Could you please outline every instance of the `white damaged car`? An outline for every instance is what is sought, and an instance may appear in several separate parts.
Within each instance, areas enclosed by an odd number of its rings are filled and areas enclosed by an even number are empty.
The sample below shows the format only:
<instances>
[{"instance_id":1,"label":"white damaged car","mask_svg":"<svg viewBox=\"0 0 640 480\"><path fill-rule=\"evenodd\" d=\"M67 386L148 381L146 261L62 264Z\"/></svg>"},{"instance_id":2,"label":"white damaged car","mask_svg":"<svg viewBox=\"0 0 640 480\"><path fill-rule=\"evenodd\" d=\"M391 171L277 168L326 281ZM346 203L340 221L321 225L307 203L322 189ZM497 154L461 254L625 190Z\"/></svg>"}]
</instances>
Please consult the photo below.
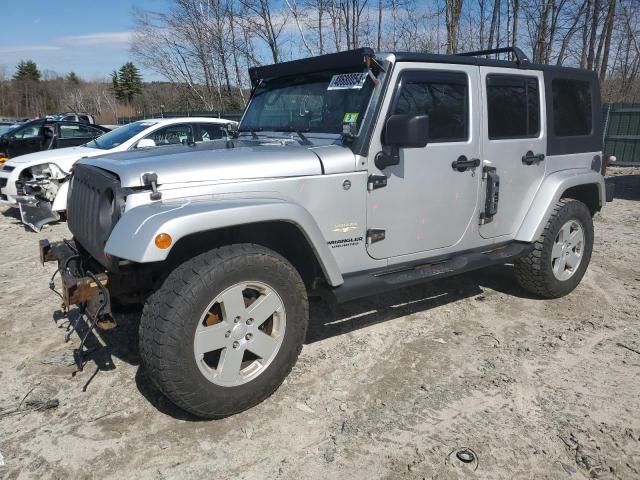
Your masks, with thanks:
<instances>
[{"instance_id":1,"label":"white damaged car","mask_svg":"<svg viewBox=\"0 0 640 480\"><path fill-rule=\"evenodd\" d=\"M80 159L141 148L151 148L181 144L190 145L227 138L230 131L235 128L236 122L218 118L196 117L142 120L125 125L101 136L82 146L44 151L20 156L7 161L0 171L0 203L19 207L23 223L38 232L43 225L60 220L66 211L68 183L73 165Z\"/></svg>"}]
</instances>

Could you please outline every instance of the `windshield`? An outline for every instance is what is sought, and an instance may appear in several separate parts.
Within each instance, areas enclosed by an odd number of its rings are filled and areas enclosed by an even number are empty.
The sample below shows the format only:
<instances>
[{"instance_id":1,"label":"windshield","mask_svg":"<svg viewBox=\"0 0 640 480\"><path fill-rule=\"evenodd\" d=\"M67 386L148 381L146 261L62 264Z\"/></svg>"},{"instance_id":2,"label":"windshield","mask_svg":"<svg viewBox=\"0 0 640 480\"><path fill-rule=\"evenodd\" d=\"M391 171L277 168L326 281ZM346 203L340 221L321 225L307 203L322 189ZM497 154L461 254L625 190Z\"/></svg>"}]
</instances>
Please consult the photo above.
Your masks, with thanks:
<instances>
[{"instance_id":1,"label":"windshield","mask_svg":"<svg viewBox=\"0 0 640 480\"><path fill-rule=\"evenodd\" d=\"M154 125L157 122L143 122L136 122L125 125L109 132L93 140L84 146L95 148L106 150L114 148L132 138L139 133Z\"/></svg>"},{"instance_id":2,"label":"windshield","mask_svg":"<svg viewBox=\"0 0 640 480\"><path fill-rule=\"evenodd\" d=\"M21 125L19 124L0 124L0 135L2 135L11 131L15 129Z\"/></svg>"},{"instance_id":3,"label":"windshield","mask_svg":"<svg viewBox=\"0 0 640 480\"><path fill-rule=\"evenodd\" d=\"M258 86L248 107L239 129L241 131L290 131L340 134L346 132L355 134L359 128L373 90L373 83L366 72L338 72L332 71L314 73L294 78L280 78L264 81Z\"/></svg>"}]
</instances>

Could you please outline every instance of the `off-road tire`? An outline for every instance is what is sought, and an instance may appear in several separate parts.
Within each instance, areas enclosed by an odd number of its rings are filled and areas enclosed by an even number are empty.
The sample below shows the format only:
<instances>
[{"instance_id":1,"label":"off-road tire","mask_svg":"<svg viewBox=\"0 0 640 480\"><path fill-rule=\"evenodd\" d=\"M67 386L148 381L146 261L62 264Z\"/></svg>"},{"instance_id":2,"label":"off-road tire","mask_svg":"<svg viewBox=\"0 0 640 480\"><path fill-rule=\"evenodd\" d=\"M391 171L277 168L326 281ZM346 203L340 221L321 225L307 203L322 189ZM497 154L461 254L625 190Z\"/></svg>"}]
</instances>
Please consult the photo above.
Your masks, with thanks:
<instances>
[{"instance_id":1,"label":"off-road tire","mask_svg":"<svg viewBox=\"0 0 640 480\"><path fill-rule=\"evenodd\" d=\"M182 409L196 416L206 418L220 418L243 411L263 401L275 391L291 371L299 355L306 335L308 320L308 301L303 281L295 268L284 258L272 250L253 244L236 244L215 249L188 260L171 273L158 291L149 298L143 310L139 332L142 363L152 381L165 396ZM200 318L210 302L229 286L248 280L262 281L272 286L282 300L286 311L286 328L280 349L268 367L256 378L242 385L227 387L214 384L201 373L194 356L194 336Z\"/></svg>"},{"instance_id":2,"label":"off-road tire","mask_svg":"<svg viewBox=\"0 0 640 480\"><path fill-rule=\"evenodd\" d=\"M519 259L515 262L515 272L518 283L526 290L536 295L546 298L559 298L573 291L580 282L586 271L591 257L594 237L594 231L591 213L585 204L575 199L563 198L557 202L540 238L535 242L533 250L526 256ZM567 280L561 281L556 278L552 270L552 261L551 257L553 245L560 229L564 224L573 219L580 223L583 229L585 238L582 259L575 273Z\"/></svg>"}]
</instances>

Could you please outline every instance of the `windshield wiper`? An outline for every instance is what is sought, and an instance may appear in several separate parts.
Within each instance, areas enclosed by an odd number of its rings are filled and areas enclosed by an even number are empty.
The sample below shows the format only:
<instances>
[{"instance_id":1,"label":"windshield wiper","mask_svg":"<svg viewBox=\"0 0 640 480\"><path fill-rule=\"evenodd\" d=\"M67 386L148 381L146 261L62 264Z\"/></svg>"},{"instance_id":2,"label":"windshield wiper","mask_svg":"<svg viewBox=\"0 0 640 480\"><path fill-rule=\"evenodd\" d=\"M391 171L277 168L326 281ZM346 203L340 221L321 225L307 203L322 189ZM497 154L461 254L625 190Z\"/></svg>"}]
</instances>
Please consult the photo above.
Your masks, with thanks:
<instances>
[{"instance_id":1,"label":"windshield wiper","mask_svg":"<svg viewBox=\"0 0 640 480\"><path fill-rule=\"evenodd\" d=\"M300 129L276 129L273 131L281 132L285 132L296 133L299 137L301 140L301 144L307 146L313 144L308 139L302 132Z\"/></svg>"},{"instance_id":2,"label":"windshield wiper","mask_svg":"<svg viewBox=\"0 0 640 480\"><path fill-rule=\"evenodd\" d=\"M253 139L258 139L258 135L254 132L259 131L260 131L263 129L261 128L245 127L247 128L238 129L238 133L250 132L252 136Z\"/></svg>"}]
</instances>

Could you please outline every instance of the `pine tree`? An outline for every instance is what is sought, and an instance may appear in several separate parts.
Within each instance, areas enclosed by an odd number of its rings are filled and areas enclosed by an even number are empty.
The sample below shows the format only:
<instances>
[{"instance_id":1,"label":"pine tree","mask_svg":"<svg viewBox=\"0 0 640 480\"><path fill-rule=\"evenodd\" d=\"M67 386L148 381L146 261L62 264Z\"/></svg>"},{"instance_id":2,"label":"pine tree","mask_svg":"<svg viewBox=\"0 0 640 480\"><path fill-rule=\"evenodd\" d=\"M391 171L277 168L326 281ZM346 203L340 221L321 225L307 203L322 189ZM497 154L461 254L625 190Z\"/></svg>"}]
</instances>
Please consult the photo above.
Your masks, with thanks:
<instances>
[{"instance_id":1,"label":"pine tree","mask_svg":"<svg viewBox=\"0 0 640 480\"><path fill-rule=\"evenodd\" d=\"M13 77L14 80L21 81L29 80L37 82L40 80L41 76L40 72L37 67L36 63L30 60L21 60L16 68L16 72Z\"/></svg>"},{"instance_id":2,"label":"pine tree","mask_svg":"<svg viewBox=\"0 0 640 480\"><path fill-rule=\"evenodd\" d=\"M112 85L112 89L113 93L117 100L122 100L122 95L123 97L122 90L120 84L118 73L115 69L111 74Z\"/></svg>"},{"instance_id":3,"label":"pine tree","mask_svg":"<svg viewBox=\"0 0 640 480\"><path fill-rule=\"evenodd\" d=\"M111 74L112 80L112 86L114 94L119 101L124 101L131 104L135 96L142 94L142 78L137 67L132 62L128 62L122 66L119 71L115 71Z\"/></svg>"},{"instance_id":4,"label":"pine tree","mask_svg":"<svg viewBox=\"0 0 640 480\"><path fill-rule=\"evenodd\" d=\"M76 72L70 72L66 77L66 81L73 85L77 85L76 86L80 84L80 78L74 73Z\"/></svg>"}]
</instances>

